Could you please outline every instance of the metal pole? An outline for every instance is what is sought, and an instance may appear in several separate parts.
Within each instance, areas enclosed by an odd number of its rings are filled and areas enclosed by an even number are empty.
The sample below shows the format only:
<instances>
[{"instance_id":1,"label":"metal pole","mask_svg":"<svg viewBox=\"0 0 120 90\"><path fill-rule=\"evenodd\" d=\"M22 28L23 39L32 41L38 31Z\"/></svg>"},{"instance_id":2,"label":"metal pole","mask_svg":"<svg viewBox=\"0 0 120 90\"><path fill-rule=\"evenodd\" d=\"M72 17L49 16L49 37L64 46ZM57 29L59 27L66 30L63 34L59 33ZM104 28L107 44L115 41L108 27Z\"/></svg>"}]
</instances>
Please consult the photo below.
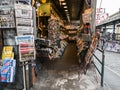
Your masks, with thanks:
<instances>
[{"instance_id":1,"label":"metal pole","mask_svg":"<svg viewBox=\"0 0 120 90\"><path fill-rule=\"evenodd\" d=\"M104 78L104 61L105 55L104 57L104 52L103 50L102 59L102 64L101 77L101 85L103 88Z\"/></svg>"},{"instance_id":2,"label":"metal pole","mask_svg":"<svg viewBox=\"0 0 120 90\"><path fill-rule=\"evenodd\" d=\"M113 33L115 33L115 25L116 25L114 21L113 26Z\"/></svg>"},{"instance_id":3,"label":"metal pole","mask_svg":"<svg viewBox=\"0 0 120 90\"><path fill-rule=\"evenodd\" d=\"M24 89L23 90L26 90L26 77L25 77L25 66L23 65L23 83L24 83ZM24 64L24 63L23 63Z\"/></svg>"}]
</instances>

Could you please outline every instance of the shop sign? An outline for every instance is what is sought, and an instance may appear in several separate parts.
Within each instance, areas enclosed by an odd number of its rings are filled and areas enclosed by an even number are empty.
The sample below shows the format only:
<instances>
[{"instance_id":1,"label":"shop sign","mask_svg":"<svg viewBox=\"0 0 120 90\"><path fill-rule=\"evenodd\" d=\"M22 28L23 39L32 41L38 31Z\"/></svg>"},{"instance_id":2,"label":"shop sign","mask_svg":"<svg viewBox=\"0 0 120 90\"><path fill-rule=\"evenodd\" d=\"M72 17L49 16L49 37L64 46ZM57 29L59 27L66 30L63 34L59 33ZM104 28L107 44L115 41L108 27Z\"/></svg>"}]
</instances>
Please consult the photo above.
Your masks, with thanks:
<instances>
[{"instance_id":1,"label":"shop sign","mask_svg":"<svg viewBox=\"0 0 120 90\"><path fill-rule=\"evenodd\" d=\"M46 0L41 0L42 3L46 3Z\"/></svg>"},{"instance_id":2,"label":"shop sign","mask_svg":"<svg viewBox=\"0 0 120 90\"><path fill-rule=\"evenodd\" d=\"M91 14L82 14L82 18L84 23L90 23L91 21Z\"/></svg>"},{"instance_id":3,"label":"shop sign","mask_svg":"<svg viewBox=\"0 0 120 90\"><path fill-rule=\"evenodd\" d=\"M50 11L50 3L44 3L46 4L41 4L39 8L38 9L38 16L50 16L51 12Z\"/></svg>"},{"instance_id":4,"label":"shop sign","mask_svg":"<svg viewBox=\"0 0 120 90\"><path fill-rule=\"evenodd\" d=\"M108 13L100 14L97 13L96 16L96 24L99 24L108 18L109 14L108 16Z\"/></svg>"},{"instance_id":5,"label":"shop sign","mask_svg":"<svg viewBox=\"0 0 120 90\"><path fill-rule=\"evenodd\" d=\"M96 13L103 14L105 13L105 8L97 8L96 11Z\"/></svg>"}]
</instances>

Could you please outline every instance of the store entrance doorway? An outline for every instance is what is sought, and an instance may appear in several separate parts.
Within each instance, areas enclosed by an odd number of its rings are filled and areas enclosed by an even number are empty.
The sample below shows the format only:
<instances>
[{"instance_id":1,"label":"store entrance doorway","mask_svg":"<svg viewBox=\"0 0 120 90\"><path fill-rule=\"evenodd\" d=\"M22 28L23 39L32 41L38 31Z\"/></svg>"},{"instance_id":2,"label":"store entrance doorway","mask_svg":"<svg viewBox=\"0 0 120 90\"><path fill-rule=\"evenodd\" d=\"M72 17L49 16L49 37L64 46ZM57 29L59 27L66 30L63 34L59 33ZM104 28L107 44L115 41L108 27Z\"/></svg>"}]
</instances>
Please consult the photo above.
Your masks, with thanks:
<instances>
[{"instance_id":1,"label":"store entrance doorway","mask_svg":"<svg viewBox=\"0 0 120 90\"><path fill-rule=\"evenodd\" d=\"M64 70L72 67L73 66L79 66L78 59L79 59L77 55L77 49L75 44L73 43L69 43L65 50L63 56L59 59L61 60L55 61L54 66L54 68L59 69L64 69Z\"/></svg>"}]
</instances>

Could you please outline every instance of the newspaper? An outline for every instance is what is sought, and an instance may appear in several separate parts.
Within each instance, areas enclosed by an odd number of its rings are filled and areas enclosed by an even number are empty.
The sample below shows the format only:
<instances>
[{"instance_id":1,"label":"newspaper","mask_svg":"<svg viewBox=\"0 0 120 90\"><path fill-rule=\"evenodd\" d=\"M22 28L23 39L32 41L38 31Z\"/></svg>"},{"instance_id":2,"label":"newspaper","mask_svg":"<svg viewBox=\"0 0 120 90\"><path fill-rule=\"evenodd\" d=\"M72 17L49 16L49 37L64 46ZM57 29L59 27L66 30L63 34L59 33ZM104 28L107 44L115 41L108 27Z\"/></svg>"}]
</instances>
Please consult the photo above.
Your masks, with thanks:
<instances>
[{"instance_id":1,"label":"newspaper","mask_svg":"<svg viewBox=\"0 0 120 90\"><path fill-rule=\"evenodd\" d=\"M17 18L16 19L16 26L28 26L32 27L33 25L33 20L31 19Z\"/></svg>"},{"instance_id":2,"label":"newspaper","mask_svg":"<svg viewBox=\"0 0 120 90\"><path fill-rule=\"evenodd\" d=\"M10 28L15 27L15 23L14 14L14 8L12 7L4 7L6 6L0 8L0 20L1 24L0 22L0 28Z\"/></svg>"},{"instance_id":3,"label":"newspaper","mask_svg":"<svg viewBox=\"0 0 120 90\"><path fill-rule=\"evenodd\" d=\"M15 13L16 17L26 18L30 18L31 20L32 16L32 6L28 5L26 5L16 4L15 7Z\"/></svg>"},{"instance_id":4,"label":"newspaper","mask_svg":"<svg viewBox=\"0 0 120 90\"><path fill-rule=\"evenodd\" d=\"M31 10L32 12L32 6L30 5L16 4L15 5L15 9L20 9Z\"/></svg>"},{"instance_id":5,"label":"newspaper","mask_svg":"<svg viewBox=\"0 0 120 90\"><path fill-rule=\"evenodd\" d=\"M17 34L18 36L23 35L33 35L33 27L29 27L19 26L17 28Z\"/></svg>"},{"instance_id":6,"label":"newspaper","mask_svg":"<svg viewBox=\"0 0 120 90\"><path fill-rule=\"evenodd\" d=\"M11 5L13 5L15 2L15 0L0 0L0 6Z\"/></svg>"},{"instance_id":7,"label":"newspaper","mask_svg":"<svg viewBox=\"0 0 120 90\"><path fill-rule=\"evenodd\" d=\"M24 4L29 4L30 5L31 4L31 0L16 0L16 2Z\"/></svg>"},{"instance_id":8,"label":"newspaper","mask_svg":"<svg viewBox=\"0 0 120 90\"><path fill-rule=\"evenodd\" d=\"M0 7L0 15L7 15L12 14L10 15L14 14L14 7L9 7L3 6L5 7Z\"/></svg>"},{"instance_id":9,"label":"newspaper","mask_svg":"<svg viewBox=\"0 0 120 90\"><path fill-rule=\"evenodd\" d=\"M34 44L20 44L19 47L19 58L20 62L31 60L35 60L35 51Z\"/></svg>"},{"instance_id":10,"label":"newspaper","mask_svg":"<svg viewBox=\"0 0 120 90\"><path fill-rule=\"evenodd\" d=\"M26 35L22 36L15 36L15 40L17 45L22 44L34 44L34 36L32 35Z\"/></svg>"}]
</instances>

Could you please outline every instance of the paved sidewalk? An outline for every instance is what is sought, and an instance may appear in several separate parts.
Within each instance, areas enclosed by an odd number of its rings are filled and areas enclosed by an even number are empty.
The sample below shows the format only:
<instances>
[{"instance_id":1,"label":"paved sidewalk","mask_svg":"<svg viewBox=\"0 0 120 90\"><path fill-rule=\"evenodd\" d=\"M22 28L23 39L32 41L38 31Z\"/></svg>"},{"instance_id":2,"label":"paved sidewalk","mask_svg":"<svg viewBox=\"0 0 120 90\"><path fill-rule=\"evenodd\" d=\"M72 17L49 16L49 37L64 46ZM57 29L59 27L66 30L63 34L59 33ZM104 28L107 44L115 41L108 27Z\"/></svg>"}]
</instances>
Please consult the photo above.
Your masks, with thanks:
<instances>
[{"instance_id":1,"label":"paved sidewalk","mask_svg":"<svg viewBox=\"0 0 120 90\"><path fill-rule=\"evenodd\" d=\"M117 72L120 72L120 54L118 53L105 51L105 63L104 76L104 80L112 90L120 90L120 74ZM100 54L97 50L96 52L96 55L99 56L100 59L101 52ZM98 65L96 61L95 61L98 67L100 67L99 64Z\"/></svg>"}]
</instances>

